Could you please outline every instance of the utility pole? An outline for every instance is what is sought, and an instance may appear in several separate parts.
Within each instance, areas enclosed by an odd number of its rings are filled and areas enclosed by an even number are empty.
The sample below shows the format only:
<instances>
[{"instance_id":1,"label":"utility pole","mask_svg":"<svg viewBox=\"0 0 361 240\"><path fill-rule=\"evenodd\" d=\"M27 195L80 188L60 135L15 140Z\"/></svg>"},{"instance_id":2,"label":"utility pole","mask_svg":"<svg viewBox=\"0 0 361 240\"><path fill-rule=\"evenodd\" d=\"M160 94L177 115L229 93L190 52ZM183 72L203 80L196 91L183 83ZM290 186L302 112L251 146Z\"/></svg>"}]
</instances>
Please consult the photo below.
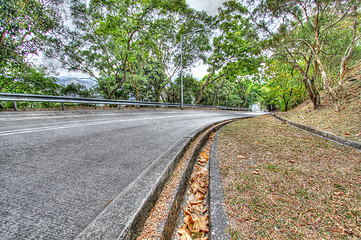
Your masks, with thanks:
<instances>
[{"instance_id":1,"label":"utility pole","mask_svg":"<svg viewBox=\"0 0 361 240\"><path fill-rule=\"evenodd\" d=\"M184 108L184 104L183 100L184 102L183 91L183 65L182 61L183 55L183 33L181 36L181 72L180 70L181 78L181 110L185 109Z\"/></svg>"}]
</instances>

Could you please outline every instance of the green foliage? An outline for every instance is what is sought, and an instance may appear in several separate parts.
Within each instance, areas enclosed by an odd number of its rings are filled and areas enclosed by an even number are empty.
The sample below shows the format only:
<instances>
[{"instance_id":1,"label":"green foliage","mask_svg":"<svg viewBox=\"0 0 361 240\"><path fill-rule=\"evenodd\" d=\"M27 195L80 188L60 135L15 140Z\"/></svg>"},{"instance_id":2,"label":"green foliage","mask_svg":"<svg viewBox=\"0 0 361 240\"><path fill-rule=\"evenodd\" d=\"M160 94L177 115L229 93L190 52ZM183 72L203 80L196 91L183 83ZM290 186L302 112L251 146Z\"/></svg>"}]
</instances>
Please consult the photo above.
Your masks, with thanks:
<instances>
[{"instance_id":1,"label":"green foliage","mask_svg":"<svg viewBox=\"0 0 361 240\"><path fill-rule=\"evenodd\" d=\"M256 56L260 54L260 50L258 42L258 36L253 29L252 25L246 17L247 9L242 4L237 1L232 0L224 3L224 8L220 9L216 21L216 23L220 32L220 36L214 38L214 55L210 58L222 67L222 72L226 75L228 79L235 80L240 76L251 75L258 72L257 71L262 59Z\"/></svg>"},{"instance_id":2,"label":"green foliage","mask_svg":"<svg viewBox=\"0 0 361 240\"><path fill-rule=\"evenodd\" d=\"M123 1L119 0L111 1L100 1L94 0L88 5L80 1L75 1L72 7L74 22L76 28L74 31L67 29L58 32L59 35L50 40L51 46L48 50L48 56L57 58L60 60L72 70L79 70L97 79L101 89L108 99L109 98L123 93L116 93L121 90L126 81L130 80L129 73L140 74L129 70L130 66L147 64L148 58L157 59L162 66L164 71L167 62L175 60L172 56L164 58L164 51L171 52L169 47L174 46L174 36L177 31L173 31L177 22L171 12L181 12L186 6L184 1L167 1L155 0L133 1ZM162 82L167 81L168 77L163 77ZM138 67L133 70L142 69ZM166 61L162 62L159 61L166 59Z\"/></svg>"},{"instance_id":3,"label":"green foliage","mask_svg":"<svg viewBox=\"0 0 361 240\"><path fill-rule=\"evenodd\" d=\"M90 98L94 96L94 94L92 91L92 90L87 89L84 85L72 83L64 87L60 90L60 94L62 95L74 97Z\"/></svg>"},{"instance_id":4,"label":"green foliage","mask_svg":"<svg viewBox=\"0 0 361 240\"><path fill-rule=\"evenodd\" d=\"M260 50L258 43L258 37L249 21L246 17L247 10L242 4L237 1L232 0L224 3L223 8L220 8L218 14L215 19L214 26L219 32L213 39L212 44L212 50L205 62L209 65L209 74L203 78L206 80L200 89L200 95L196 103L201 103L203 96L203 90L209 85L225 77L227 81L234 81L241 76L251 75L257 73L259 67L262 59L258 57Z\"/></svg>"},{"instance_id":5,"label":"green foliage","mask_svg":"<svg viewBox=\"0 0 361 240\"><path fill-rule=\"evenodd\" d=\"M52 95L57 94L60 86L56 84L56 79L51 77L47 77L46 70L38 67L34 67L29 61L29 55L38 54L39 50L43 44L43 40L46 34L57 26L57 15L52 9L40 1L34 0L0 0L0 92L37 94ZM26 106L35 105L30 103L19 103L19 107ZM11 107L12 103L3 103L2 107ZM44 106L47 104L41 104Z\"/></svg>"},{"instance_id":6,"label":"green foliage","mask_svg":"<svg viewBox=\"0 0 361 240\"><path fill-rule=\"evenodd\" d=\"M301 80L302 76L293 68L289 65L282 63L275 59L268 61L267 67L267 71L266 73L269 77L266 84L262 85L262 93L263 101L266 105L267 109L270 110L281 109L282 111L286 111L304 101L307 96L305 91L304 86Z\"/></svg>"},{"instance_id":7,"label":"green foliage","mask_svg":"<svg viewBox=\"0 0 361 240\"><path fill-rule=\"evenodd\" d=\"M293 66L298 72L302 76L302 80L309 96L313 103L316 109L320 103L320 96L317 89L326 89L328 94L332 97L335 102L338 102L339 93L345 83L344 75L353 65L360 61L360 53L361 47L359 43L361 36L360 12L361 8L360 0L345 1L341 0L302 1L292 0L280 1L266 0L256 2L252 2L250 8L254 9L251 15L252 20L257 26L259 31L264 37L262 45L267 51L269 56L271 54L286 64Z\"/></svg>"},{"instance_id":8,"label":"green foliage","mask_svg":"<svg viewBox=\"0 0 361 240\"><path fill-rule=\"evenodd\" d=\"M42 40L47 32L56 27L55 14L50 8L46 8L44 4L36 0L14 0L10 1L6 0L0 0L0 68L2 72L10 71L12 67L17 68L23 63L26 62L26 57L30 54L36 54L42 43Z\"/></svg>"},{"instance_id":9,"label":"green foliage","mask_svg":"<svg viewBox=\"0 0 361 240\"><path fill-rule=\"evenodd\" d=\"M52 77L48 77L45 69L36 68L30 65L24 65L19 69L13 68L12 70L17 74L0 74L0 92L15 93L37 94L40 95L58 95L59 91L62 88L55 82L57 82L56 78ZM34 105L31 103L23 103L18 105L20 107L28 107ZM1 105L4 107L12 107L12 103L7 103ZM48 106L45 103L40 106Z\"/></svg>"},{"instance_id":10,"label":"green foliage","mask_svg":"<svg viewBox=\"0 0 361 240\"><path fill-rule=\"evenodd\" d=\"M186 74L183 78L184 103L187 104L194 104L199 91L200 85L199 81L190 74ZM176 103L180 103L181 101L181 81L180 76L173 81L172 80L169 86L166 90L166 102Z\"/></svg>"}]
</instances>

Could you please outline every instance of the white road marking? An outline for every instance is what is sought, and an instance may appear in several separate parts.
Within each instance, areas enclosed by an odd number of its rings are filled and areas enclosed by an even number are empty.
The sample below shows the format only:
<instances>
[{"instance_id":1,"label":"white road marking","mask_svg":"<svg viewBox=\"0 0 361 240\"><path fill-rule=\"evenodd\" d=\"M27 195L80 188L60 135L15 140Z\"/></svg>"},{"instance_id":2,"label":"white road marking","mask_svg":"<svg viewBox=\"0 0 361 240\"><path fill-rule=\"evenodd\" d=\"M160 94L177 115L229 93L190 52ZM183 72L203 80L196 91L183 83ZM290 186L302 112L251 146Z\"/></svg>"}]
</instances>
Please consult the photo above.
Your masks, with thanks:
<instances>
[{"instance_id":1,"label":"white road marking","mask_svg":"<svg viewBox=\"0 0 361 240\"><path fill-rule=\"evenodd\" d=\"M29 133L44 131L53 130L64 129L68 128L81 127L97 125L113 123L126 122L132 121L151 120L159 119L174 118L179 117L194 116L194 115L187 114L183 114L183 115L155 117L140 118L124 119L120 120L120 119L116 120L100 121L84 123L70 124L61 125L53 126L42 127L23 129L4 131L0 131L0 136L5 136L18 134ZM219 115L217 114L202 114L198 115L195 116L201 116Z\"/></svg>"},{"instance_id":2,"label":"white road marking","mask_svg":"<svg viewBox=\"0 0 361 240\"><path fill-rule=\"evenodd\" d=\"M120 116L133 115L144 115L144 113L137 113L121 112L119 113L114 113L94 114L93 113L87 114L77 114L71 115L73 114L65 115L46 115L38 114L18 115L1 115L0 113L0 121L18 121L34 119L46 119L63 118L84 117L88 117L109 116L117 116L122 115ZM181 113L173 112L159 112L156 114L179 114Z\"/></svg>"}]
</instances>

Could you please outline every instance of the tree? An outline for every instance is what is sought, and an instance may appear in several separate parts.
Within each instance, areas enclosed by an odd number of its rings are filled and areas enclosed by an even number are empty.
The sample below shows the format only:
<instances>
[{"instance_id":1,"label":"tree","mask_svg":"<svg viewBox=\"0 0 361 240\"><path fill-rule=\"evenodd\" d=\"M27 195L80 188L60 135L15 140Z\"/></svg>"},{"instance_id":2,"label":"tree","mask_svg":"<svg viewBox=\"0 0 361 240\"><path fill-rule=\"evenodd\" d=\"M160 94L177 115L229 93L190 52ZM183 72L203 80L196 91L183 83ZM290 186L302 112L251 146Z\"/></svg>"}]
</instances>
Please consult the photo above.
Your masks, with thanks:
<instances>
[{"instance_id":1,"label":"tree","mask_svg":"<svg viewBox=\"0 0 361 240\"><path fill-rule=\"evenodd\" d=\"M238 76L250 75L255 73L261 61L257 56L260 52L257 42L257 36L253 30L249 22L245 17L247 10L242 4L237 1L232 0L224 3L215 20L215 25L220 35L214 36L212 44L212 52L205 62L210 66L206 77L204 83L201 87L199 97L195 104L199 104L203 97L203 92L206 87L220 79L226 78L227 81L232 81L236 80Z\"/></svg>"},{"instance_id":2,"label":"tree","mask_svg":"<svg viewBox=\"0 0 361 240\"><path fill-rule=\"evenodd\" d=\"M352 54L357 44L361 37L361 30L359 21L361 1L357 0L348 1L336 0L331 1L327 0L309 0L305 1L289 0L280 2L272 0L263 0L253 7L252 19L257 26L263 30L263 34L272 40L266 42L267 49L272 51L276 55L283 57L284 61L294 66L300 72L304 79L305 86L315 108L320 104L318 91L315 86L315 77L320 76L323 86L335 102L337 111L339 107L339 94L345 82L345 75L348 63L356 63L360 58ZM339 73L335 75L333 69L327 69L327 60L329 60L330 49L337 49L338 52L342 52L341 57L337 57L331 60L333 65L338 64ZM335 38L340 31L344 32L343 39ZM330 79L334 75L335 80ZM314 69L311 74L311 68Z\"/></svg>"},{"instance_id":3,"label":"tree","mask_svg":"<svg viewBox=\"0 0 361 240\"><path fill-rule=\"evenodd\" d=\"M0 0L0 66L3 71L8 70L14 65L18 66L25 61L29 54L36 54L41 46L43 37L47 32L56 27L56 15L49 6L48 8L43 2L35 0L16 0L10 1L4 0Z\"/></svg>"},{"instance_id":4,"label":"tree","mask_svg":"<svg viewBox=\"0 0 361 240\"><path fill-rule=\"evenodd\" d=\"M177 0L169 1L160 0L124 1L120 0L108 1L104 1L92 0L88 6L85 2L75 1L72 7L75 29L68 28L54 34L54 37L50 40L52 47L48 49L48 56L57 58L72 70L78 70L88 74L96 79L103 86L102 89L108 98L112 98L127 80L130 71L129 67L141 60L147 59L149 55L148 51L149 41L149 37L154 32L161 29L162 25L167 19L170 12L175 11L185 5L184 1ZM108 83L104 84L106 80Z\"/></svg>"},{"instance_id":5,"label":"tree","mask_svg":"<svg viewBox=\"0 0 361 240\"><path fill-rule=\"evenodd\" d=\"M186 74L183 78L184 88L184 103L187 104L192 104L195 102L197 94L199 91L200 84L199 81L190 74ZM181 88L180 90L181 81L180 77L179 77L169 83L169 87L166 88L165 93L165 98L167 102L174 103L180 103L181 101Z\"/></svg>"},{"instance_id":6,"label":"tree","mask_svg":"<svg viewBox=\"0 0 361 240\"><path fill-rule=\"evenodd\" d=\"M204 12L200 12L189 8L183 8L168 17L156 31L152 32L151 36L148 36L147 42L149 45L149 54L152 59L151 61L157 61L166 75L166 78L160 80L157 94L160 95L165 92L177 73L179 73L181 69L181 61L182 63L182 68L185 69L192 66L197 62L205 58L205 54L210 50L209 41L209 37L212 31L211 24L213 18L209 16Z\"/></svg>"},{"instance_id":7,"label":"tree","mask_svg":"<svg viewBox=\"0 0 361 240\"><path fill-rule=\"evenodd\" d=\"M67 96L78 97L86 98L90 98L92 95L91 91L89 91L84 85L72 83L64 87L60 90L60 94Z\"/></svg>"},{"instance_id":8,"label":"tree","mask_svg":"<svg viewBox=\"0 0 361 240\"><path fill-rule=\"evenodd\" d=\"M295 69L292 65L286 65L276 59L270 59L267 64L267 71L266 73L269 77L266 84L263 87L263 94L264 101L269 104L278 106L283 111L288 111L290 107L297 105L302 101L305 93L304 87L299 79L301 78Z\"/></svg>"},{"instance_id":9,"label":"tree","mask_svg":"<svg viewBox=\"0 0 361 240\"><path fill-rule=\"evenodd\" d=\"M17 76L13 75L6 75L0 74L0 92L15 93L39 94L42 95L58 95L61 86L57 84L57 79L54 77L47 77L48 74L45 68L38 68L34 66L30 65L24 65L26 66L21 66L21 68L18 72ZM12 70L16 73L16 68Z\"/></svg>"},{"instance_id":10,"label":"tree","mask_svg":"<svg viewBox=\"0 0 361 240\"><path fill-rule=\"evenodd\" d=\"M52 9L52 2L46 4L40 1L34 0L17 0L9 1L0 0L0 91L23 93L55 93L58 88L53 78L47 78L45 69L35 67L29 61L29 56L33 54L38 54L41 49L45 35L51 30L57 27L57 23L58 19L56 14Z\"/></svg>"}]
</instances>

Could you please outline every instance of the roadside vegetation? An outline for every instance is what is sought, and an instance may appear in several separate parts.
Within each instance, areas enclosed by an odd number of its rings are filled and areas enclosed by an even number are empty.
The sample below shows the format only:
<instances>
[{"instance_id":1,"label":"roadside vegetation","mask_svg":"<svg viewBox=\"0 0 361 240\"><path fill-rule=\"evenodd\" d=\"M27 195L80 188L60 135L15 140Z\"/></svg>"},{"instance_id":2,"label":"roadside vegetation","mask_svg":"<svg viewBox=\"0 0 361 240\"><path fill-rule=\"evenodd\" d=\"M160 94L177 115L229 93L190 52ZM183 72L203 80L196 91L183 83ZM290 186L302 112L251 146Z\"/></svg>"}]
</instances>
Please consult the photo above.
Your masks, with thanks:
<instances>
[{"instance_id":1,"label":"roadside vegetation","mask_svg":"<svg viewBox=\"0 0 361 240\"><path fill-rule=\"evenodd\" d=\"M360 80L361 61L361 47L360 0L304 1L289 0L285 1L264 0L255 2L231 0L224 2L215 16L190 8L184 0L115 1L21 0L0 0L0 92L80 96L147 101L180 102L181 74L184 78L184 103L219 105L249 108L255 104L263 109L287 111L310 99L313 110L322 107L325 99L329 98L336 111L343 109L341 100L344 88L349 80ZM54 76L58 65L69 70L83 73L97 83L91 90L75 86L60 86ZM188 69L201 64L207 66L208 72L202 78L195 78ZM43 57L43 64L33 62L34 55ZM1 107L11 107L11 103L1 102ZM32 107L27 103L20 103L18 107ZM50 104L39 104L40 108Z\"/></svg>"},{"instance_id":2,"label":"roadside vegetation","mask_svg":"<svg viewBox=\"0 0 361 240\"><path fill-rule=\"evenodd\" d=\"M361 190L359 186L361 177L361 152L318 137L284 124L268 115L239 121L226 126L221 132L218 144L219 158L227 211L230 221L229 232L233 239L361 239Z\"/></svg>"}]
</instances>

